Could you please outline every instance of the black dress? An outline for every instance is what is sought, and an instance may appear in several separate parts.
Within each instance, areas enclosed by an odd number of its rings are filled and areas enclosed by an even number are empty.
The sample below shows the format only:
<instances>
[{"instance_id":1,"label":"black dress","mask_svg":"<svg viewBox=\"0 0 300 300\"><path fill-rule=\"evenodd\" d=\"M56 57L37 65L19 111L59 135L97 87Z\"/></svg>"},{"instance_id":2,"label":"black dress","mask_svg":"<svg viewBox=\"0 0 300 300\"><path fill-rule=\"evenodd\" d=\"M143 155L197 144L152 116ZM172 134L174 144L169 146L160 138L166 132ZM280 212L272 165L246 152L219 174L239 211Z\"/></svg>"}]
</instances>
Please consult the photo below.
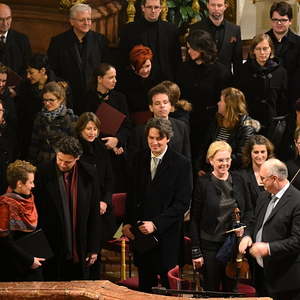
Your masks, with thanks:
<instances>
[{"instance_id":1,"label":"black dress","mask_svg":"<svg viewBox=\"0 0 300 300\"><path fill-rule=\"evenodd\" d=\"M231 75L225 66L220 63L202 64L198 65L193 61L189 61L182 64L178 69L176 81L181 90L182 98L192 103L193 109L190 116L191 132L191 143L192 157L195 157L195 154L198 153L201 145L201 141L204 137L216 112L217 104L220 98L221 90L229 85L231 79Z\"/></svg>"},{"instance_id":2,"label":"black dress","mask_svg":"<svg viewBox=\"0 0 300 300\"><path fill-rule=\"evenodd\" d=\"M119 140L117 147L123 147L125 152L121 155L117 155L111 150L109 151L111 159L113 172L114 181L114 185L113 192L126 192L127 188L126 175L125 171L126 167L125 160L127 141L130 134L131 127L131 123L128 117L128 109L126 101L126 97L121 93L116 91L111 91L106 95L104 96L96 91L90 91L87 96L88 110L95 113L102 102L104 102L110 105L127 116L124 120L120 127L115 136ZM100 128L100 138L107 137L109 136L102 134ZM108 100L104 100L105 97Z\"/></svg>"}]
</instances>

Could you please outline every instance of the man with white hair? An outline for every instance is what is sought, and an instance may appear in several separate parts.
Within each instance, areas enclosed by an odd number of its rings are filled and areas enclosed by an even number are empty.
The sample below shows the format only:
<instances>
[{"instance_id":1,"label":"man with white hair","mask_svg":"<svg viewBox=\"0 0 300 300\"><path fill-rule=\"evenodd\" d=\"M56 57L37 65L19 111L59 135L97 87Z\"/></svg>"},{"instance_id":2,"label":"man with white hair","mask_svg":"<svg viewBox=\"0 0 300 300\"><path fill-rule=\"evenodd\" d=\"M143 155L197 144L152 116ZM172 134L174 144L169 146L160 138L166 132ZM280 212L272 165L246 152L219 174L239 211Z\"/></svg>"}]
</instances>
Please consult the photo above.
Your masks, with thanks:
<instances>
[{"instance_id":1,"label":"man with white hair","mask_svg":"<svg viewBox=\"0 0 300 300\"><path fill-rule=\"evenodd\" d=\"M0 3L0 62L7 66L13 70L20 75L24 75L28 60L31 55L31 47L27 36L24 34L11 29L12 19L12 13L10 7L4 3Z\"/></svg>"},{"instance_id":2,"label":"man with white hair","mask_svg":"<svg viewBox=\"0 0 300 300\"><path fill-rule=\"evenodd\" d=\"M105 57L107 54L107 39L101 34L91 30L92 22L92 11L90 6L86 4L77 4L71 7L69 20L72 27L71 29L56 36L51 39L48 51L49 62L56 75L69 82L72 89L73 101L73 107L76 114L80 114L86 111L84 97L86 93L94 70L100 63L105 61Z\"/></svg>"},{"instance_id":3,"label":"man with white hair","mask_svg":"<svg viewBox=\"0 0 300 300\"><path fill-rule=\"evenodd\" d=\"M300 299L300 196L300 192L289 183L287 167L284 163L276 159L268 159L261 167L260 172L260 176L266 191L259 196L256 209L255 216L240 243L239 248L241 253L245 253L246 249L249 248L250 254L256 258L257 263L255 267L255 279L258 296L271 296L275 300L293 300Z\"/></svg>"}]
</instances>

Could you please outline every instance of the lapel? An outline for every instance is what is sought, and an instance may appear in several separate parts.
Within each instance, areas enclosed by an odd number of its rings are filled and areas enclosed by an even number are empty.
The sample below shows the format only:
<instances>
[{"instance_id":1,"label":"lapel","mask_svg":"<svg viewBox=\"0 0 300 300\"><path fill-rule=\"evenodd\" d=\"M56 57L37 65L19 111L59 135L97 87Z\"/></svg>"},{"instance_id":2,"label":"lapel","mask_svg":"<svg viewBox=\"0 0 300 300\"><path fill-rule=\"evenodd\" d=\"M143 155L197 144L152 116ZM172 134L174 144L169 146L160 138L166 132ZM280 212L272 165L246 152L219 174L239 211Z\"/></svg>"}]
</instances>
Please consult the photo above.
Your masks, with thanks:
<instances>
[{"instance_id":1,"label":"lapel","mask_svg":"<svg viewBox=\"0 0 300 300\"><path fill-rule=\"evenodd\" d=\"M166 57L164 56L162 51L164 50L165 52L168 47L167 43L168 39L168 38L165 33L164 28L165 28L163 22L164 21L159 20L158 23L158 46L157 48L159 52L160 65L162 66L163 64L162 60L166 59Z\"/></svg>"},{"instance_id":2,"label":"lapel","mask_svg":"<svg viewBox=\"0 0 300 300\"><path fill-rule=\"evenodd\" d=\"M227 21L225 19L224 22L224 37L221 48L219 52L219 56L220 56L224 53L222 52L226 53L226 48L229 42L231 37L231 33L229 29L229 25Z\"/></svg>"},{"instance_id":3,"label":"lapel","mask_svg":"<svg viewBox=\"0 0 300 300\"><path fill-rule=\"evenodd\" d=\"M73 58L75 64L80 71L81 74L82 68L81 63L81 59L79 51L77 47L77 42L76 40L77 38L74 32L73 33L73 29L70 29L69 41L68 39L67 43L69 44L71 57Z\"/></svg>"},{"instance_id":4,"label":"lapel","mask_svg":"<svg viewBox=\"0 0 300 300\"><path fill-rule=\"evenodd\" d=\"M271 197L269 193L265 192L265 196L263 198L259 197L259 200L263 202L262 204L258 203L257 202L257 206L260 205L260 207L257 207L256 210L256 216L257 214L255 225L255 235L261 227L263 222L266 211L269 203L271 199Z\"/></svg>"}]
</instances>

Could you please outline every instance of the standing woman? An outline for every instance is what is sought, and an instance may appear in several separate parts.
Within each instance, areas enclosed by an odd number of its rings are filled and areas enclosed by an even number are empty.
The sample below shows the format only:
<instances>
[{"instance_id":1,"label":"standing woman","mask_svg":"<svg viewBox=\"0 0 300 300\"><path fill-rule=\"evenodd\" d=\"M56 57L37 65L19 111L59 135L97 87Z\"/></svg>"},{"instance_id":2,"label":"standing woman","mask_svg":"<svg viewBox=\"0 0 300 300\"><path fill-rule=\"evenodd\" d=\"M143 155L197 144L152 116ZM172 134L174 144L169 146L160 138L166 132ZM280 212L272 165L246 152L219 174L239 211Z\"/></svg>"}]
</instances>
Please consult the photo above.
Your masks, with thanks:
<instances>
[{"instance_id":1,"label":"standing woman","mask_svg":"<svg viewBox=\"0 0 300 300\"><path fill-rule=\"evenodd\" d=\"M83 153L81 156L81 160L85 161L95 166L97 170L98 180L96 181L100 191L99 193L100 197L99 202L99 212L101 216L101 238L99 237L101 244L101 249L104 242L112 238L115 230L114 220L112 214L112 202L113 180L112 170L109 152L98 137L100 133L100 122L97 116L91 112L84 112L79 118L76 124L76 132L83 149ZM100 279L100 262L101 256L99 255L97 260L90 269L90 278L94 280Z\"/></svg>"},{"instance_id":2,"label":"standing woman","mask_svg":"<svg viewBox=\"0 0 300 300\"><path fill-rule=\"evenodd\" d=\"M287 75L285 70L274 56L274 46L268 34L259 34L252 40L248 59L241 69L240 75L237 81L237 87L242 90L246 98L250 116L260 122L262 126L260 133L267 137L272 141L276 148L280 145L284 131L281 127L285 121L285 116L288 111L288 102L286 97L287 81Z\"/></svg>"},{"instance_id":3,"label":"standing woman","mask_svg":"<svg viewBox=\"0 0 300 300\"><path fill-rule=\"evenodd\" d=\"M37 164L49 161L55 156L55 152L53 148L54 144L63 136L70 135L77 119L77 115L74 115L73 110L66 107L65 101L66 95L64 82L49 82L44 87L41 93L42 97L42 101L44 105L41 111L37 115L33 127L31 143L29 150L29 158Z\"/></svg>"},{"instance_id":4,"label":"standing woman","mask_svg":"<svg viewBox=\"0 0 300 300\"><path fill-rule=\"evenodd\" d=\"M115 182L114 191L112 192L124 192L127 188L126 179L125 181L126 175L124 174L125 166L125 155L127 142L131 128L131 124L128 117L128 109L125 96L121 93L114 90L116 83L116 69L112 66L106 63L102 63L95 69L94 76L87 98L88 106L88 110L95 113L102 103L106 103L125 115L125 118L121 124L115 135L107 134L102 130L100 136L106 147L110 152L114 177Z\"/></svg>"},{"instance_id":5,"label":"standing woman","mask_svg":"<svg viewBox=\"0 0 300 300\"><path fill-rule=\"evenodd\" d=\"M0 281L37 281L42 280L41 267L44 260L43 258L34 257L20 248L14 241L27 235L35 230L37 226L38 217L31 190L34 186L34 176L37 168L25 161L18 160L9 165L7 171L7 180L12 191L0 196L0 267L2 271L0 273Z\"/></svg>"},{"instance_id":6,"label":"standing woman","mask_svg":"<svg viewBox=\"0 0 300 300\"><path fill-rule=\"evenodd\" d=\"M231 75L225 66L216 61L217 55L217 48L215 43L210 34L202 30L193 30L187 38L187 47L190 60L182 63L177 72L176 81L180 88L183 98L190 102L193 108L190 117L192 158L198 155L201 144L201 140L205 137L206 132L215 114L221 90L228 86L231 79Z\"/></svg>"},{"instance_id":7,"label":"standing woman","mask_svg":"<svg viewBox=\"0 0 300 300\"><path fill-rule=\"evenodd\" d=\"M242 175L246 181L249 189L253 210L255 209L256 205L256 201L260 193L265 190L259 173L261 167L264 162L269 159L274 157L274 147L272 143L265 137L261 135L254 135L249 138L248 142L243 149L242 157L243 165L244 169L240 171Z\"/></svg>"},{"instance_id":8,"label":"standing woman","mask_svg":"<svg viewBox=\"0 0 300 300\"><path fill-rule=\"evenodd\" d=\"M191 211L191 223L192 255L193 263L196 268L203 268L204 282L204 290L219 291L222 282L222 287L223 291L232 291L233 286L233 282L228 279L225 274L225 265L216 259L216 255L227 237L225 232L233 227L232 213L234 208L239 208L242 223L248 224L252 214L252 209L247 186L244 180L239 174L229 171L231 164L231 149L230 145L223 141L216 141L211 144L207 152L207 157L213 169L211 173L198 177L192 202ZM244 230L236 231L237 236L242 236Z\"/></svg>"}]
</instances>

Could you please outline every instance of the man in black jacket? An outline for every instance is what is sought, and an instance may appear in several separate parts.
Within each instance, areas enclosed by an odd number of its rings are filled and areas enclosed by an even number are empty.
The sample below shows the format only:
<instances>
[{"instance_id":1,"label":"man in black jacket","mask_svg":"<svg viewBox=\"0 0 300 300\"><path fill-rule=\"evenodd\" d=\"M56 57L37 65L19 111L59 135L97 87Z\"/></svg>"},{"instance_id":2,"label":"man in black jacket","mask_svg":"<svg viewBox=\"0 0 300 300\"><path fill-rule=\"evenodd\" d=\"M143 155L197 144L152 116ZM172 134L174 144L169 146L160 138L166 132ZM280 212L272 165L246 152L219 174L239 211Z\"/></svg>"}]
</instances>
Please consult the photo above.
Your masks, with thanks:
<instances>
[{"instance_id":1,"label":"man in black jacket","mask_svg":"<svg viewBox=\"0 0 300 300\"><path fill-rule=\"evenodd\" d=\"M69 136L61 139L55 147L56 155L56 159L38 167L38 174L36 178L36 186L35 197L39 218L39 226L43 229L55 256L45 263L44 270L45 280L61 280L65 281L72 280L81 280L88 279L89 271L88 267L95 262L100 247L99 216L99 196L97 184L97 175L94 166L83 162L79 160L82 150L80 143L77 139Z\"/></svg>"},{"instance_id":2,"label":"man in black jacket","mask_svg":"<svg viewBox=\"0 0 300 300\"><path fill-rule=\"evenodd\" d=\"M124 222L123 232L129 239L137 239L137 243L147 236L153 243L149 247L144 243L139 247L134 248L134 252L135 264L137 265L139 274L139 287L141 291L147 292L151 292L151 287L157 286L158 281L157 276L159 273L161 285L168 288L168 283L167 272L178 264L179 248L183 218L184 213L188 210L191 197L192 188L191 179L191 165L187 158L168 147L168 143L173 133L169 120L152 118L148 121L145 132L147 139L148 149L140 152L135 156L132 165L130 185L126 207L126 219ZM157 240L157 245L153 242Z\"/></svg>"},{"instance_id":3,"label":"man in black jacket","mask_svg":"<svg viewBox=\"0 0 300 300\"><path fill-rule=\"evenodd\" d=\"M270 29L267 33L271 38L274 44L275 50L275 56L279 58L282 65L287 71L288 79L288 93L289 107L292 112L295 108L295 102L300 96L300 87L299 83L300 71L300 37L292 32L290 28L292 21L293 16L292 9L291 5L284 1L276 2L271 6L270 11L270 16L272 29Z\"/></svg>"},{"instance_id":4,"label":"man in black jacket","mask_svg":"<svg viewBox=\"0 0 300 300\"><path fill-rule=\"evenodd\" d=\"M11 10L9 6L0 2L0 62L9 67L14 71L20 75L25 75L25 70L27 66L27 63L31 55L31 47L27 36L23 34L11 29L12 17Z\"/></svg>"},{"instance_id":5,"label":"man in black jacket","mask_svg":"<svg viewBox=\"0 0 300 300\"><path fill-rule=\"evenodd\" d=\"M300 192L291 185L287 179L288 173L286 165L277 159L270 159L261 166L259 173L263 184L267 192L261 193L257 201L257 205L254 218L247 229L239 247L240 253L245 253L246 249L250 247L250 254L256 258L255 273L256 289L259 296L270 296L275 300L296 300L300 299L300 217Z\"/></svg>"},{"instance_id":6,"label":"man in black jacket","mask_svg":"<svg viewBox=\"0 0 300 300\"><path fill-rule=\"evenodd\" d=\"M107 57L107 39L101 34L91 30L92 21L91 8L88 4L78 4L71 7L70 12L70 23L72 27L71 29L52 38L48 50L49 63L56 75L69 82L71 86L73 98L73 107L76 114L80 115L81 113L86 111L86 105L85 96L94 71Z\"/></svg>"},{"instance_id":7,"label":"man in black jacket","mask_svg":"<svg viewBox=\"0 0 300 300\"><path fill-rule=\"evenodd\" d=\"M181 54L179 38L179 31L175 25L158 19L162 9L161 4L162 0L142 0L142 4L141 8L143 13L143 17L136 21L126 24L121 33L119 46L122 62L120 62L123 68L129 65L129 51L135 46L141 44L150 48L153 52L152 71L153 78L159 78L162 80L174 80L175 74L177 67L181 61Z\"/></svg>"},{"instance_id":8,"label":"man in black jacket","mask_svg":"<svg viewBox=\"0 0 300 300\"><path fill-rule=\"evenodd\" d=\"M218 52L218 61L225 65L228 69L231 73L232 71L236 77L242 64L242 47L241 34L240 27L224 19L224 13L228 6L227 1L225 0L207 0L208 17L204 18L200 21L190 26L190 31L201 29L209 32L215 41L217 46Z\"/></svg>"}]
</instances>

